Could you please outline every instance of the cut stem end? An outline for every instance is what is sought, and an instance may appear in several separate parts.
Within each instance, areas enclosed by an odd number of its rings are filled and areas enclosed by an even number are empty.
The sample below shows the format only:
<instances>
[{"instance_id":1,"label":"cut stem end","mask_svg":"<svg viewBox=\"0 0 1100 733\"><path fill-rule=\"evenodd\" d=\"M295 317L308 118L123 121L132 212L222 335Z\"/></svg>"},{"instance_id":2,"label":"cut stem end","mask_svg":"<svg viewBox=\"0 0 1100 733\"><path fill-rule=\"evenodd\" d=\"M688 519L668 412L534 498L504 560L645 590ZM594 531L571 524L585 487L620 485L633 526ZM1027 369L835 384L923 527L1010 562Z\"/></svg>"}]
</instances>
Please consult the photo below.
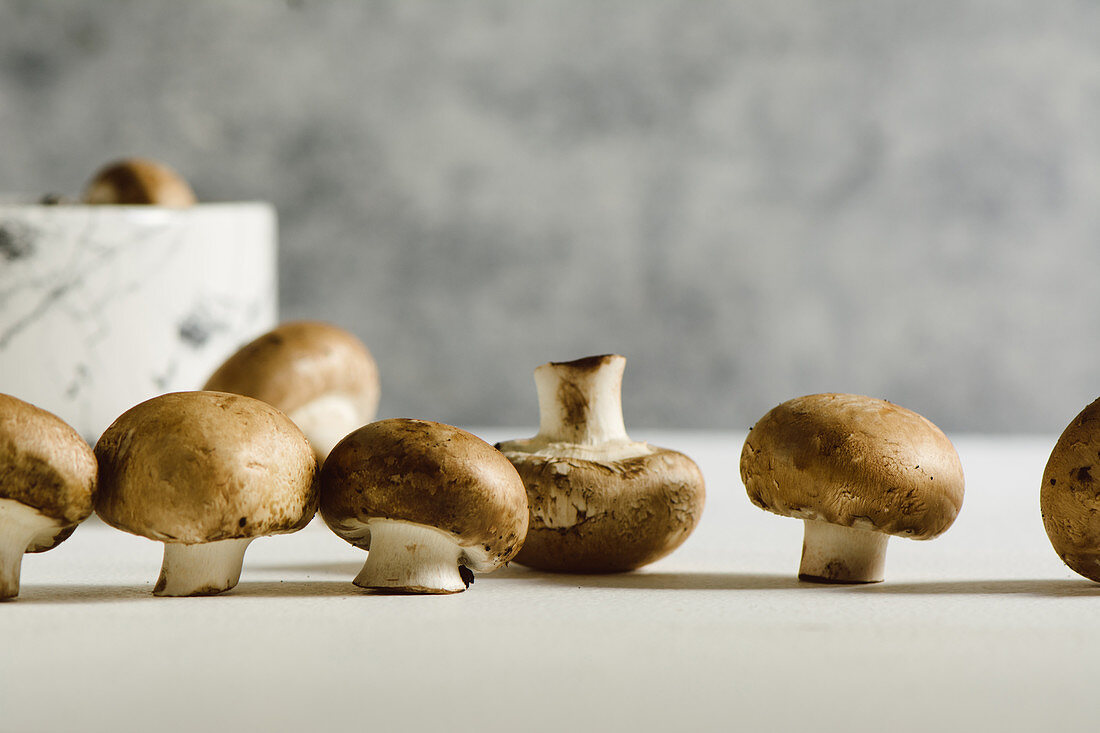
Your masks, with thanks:
<instances>
[{"instance_id":1,"label":"cut stem end","mask_svg":"<svg viewBox=\"0 0 1100 733\"><path fill-rule=\"evenodd\" d=\"M621 401L621 384L626 358L616 355L607 355L563 363L551 363L540 366L534 372L540 412L540 428L535 440L547 443L569 443L587 445L629 441L623 421Z\"/></svg>"}]
</instances>

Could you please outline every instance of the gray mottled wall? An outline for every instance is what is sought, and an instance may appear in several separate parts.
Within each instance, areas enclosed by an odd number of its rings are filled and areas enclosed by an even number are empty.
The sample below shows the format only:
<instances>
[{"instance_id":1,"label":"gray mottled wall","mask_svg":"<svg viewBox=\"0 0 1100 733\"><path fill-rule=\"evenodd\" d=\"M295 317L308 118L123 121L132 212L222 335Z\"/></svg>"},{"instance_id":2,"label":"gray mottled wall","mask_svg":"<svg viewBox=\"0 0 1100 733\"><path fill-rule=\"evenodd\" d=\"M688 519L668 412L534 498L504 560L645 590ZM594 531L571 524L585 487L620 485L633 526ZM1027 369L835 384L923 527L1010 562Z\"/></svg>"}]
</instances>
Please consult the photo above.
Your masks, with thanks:
<instances>
[{"instance_id":1,"label":"gray mottled wall","mask_svg":"<svg viewBox=\"0 0 1100 733\"><path fill-rule=\"evenodd\" d=\"M424 416L466 424L535 424L531 371L540 362L614 350L629 356L625 388L628 425L744 428L778 400L813 391L852 391L885 397L921 411L949 430L1058 431L1100 388L1100 6L1091 2L636 2L168 2L0 1L0 190L75 192L99 163L127 153L159 157L179 167L206 199L264 198L280 211L282 313L335 320L363 336L378 357L384 380L383 414Z\"/></svg>"}]
</instances>

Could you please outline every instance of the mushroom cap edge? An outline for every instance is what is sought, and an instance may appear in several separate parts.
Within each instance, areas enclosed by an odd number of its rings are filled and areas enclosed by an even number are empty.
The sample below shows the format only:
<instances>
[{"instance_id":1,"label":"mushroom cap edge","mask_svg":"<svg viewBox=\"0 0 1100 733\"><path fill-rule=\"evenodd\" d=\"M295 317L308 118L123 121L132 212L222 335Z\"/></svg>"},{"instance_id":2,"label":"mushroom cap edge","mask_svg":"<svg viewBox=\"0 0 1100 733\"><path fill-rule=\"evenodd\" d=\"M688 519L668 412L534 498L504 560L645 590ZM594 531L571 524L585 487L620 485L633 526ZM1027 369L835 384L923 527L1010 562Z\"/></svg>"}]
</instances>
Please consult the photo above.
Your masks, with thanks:
<instances>
[{"instance_id":1,"label":"mushroom cap edge","mask_svg":"<svg viewBox=\"0 0 1100 733\"><path fill-rule=\"evenodd\" d=\"M0 497L19 502L67 526L74 527L92 514L97 488L97 462L93 450L75 429L55 414L8 394L0 394L0 455L6 465L5 480L0 486ZM65 534L54 545L69 535Z\"/></svg>"}]
</instances>

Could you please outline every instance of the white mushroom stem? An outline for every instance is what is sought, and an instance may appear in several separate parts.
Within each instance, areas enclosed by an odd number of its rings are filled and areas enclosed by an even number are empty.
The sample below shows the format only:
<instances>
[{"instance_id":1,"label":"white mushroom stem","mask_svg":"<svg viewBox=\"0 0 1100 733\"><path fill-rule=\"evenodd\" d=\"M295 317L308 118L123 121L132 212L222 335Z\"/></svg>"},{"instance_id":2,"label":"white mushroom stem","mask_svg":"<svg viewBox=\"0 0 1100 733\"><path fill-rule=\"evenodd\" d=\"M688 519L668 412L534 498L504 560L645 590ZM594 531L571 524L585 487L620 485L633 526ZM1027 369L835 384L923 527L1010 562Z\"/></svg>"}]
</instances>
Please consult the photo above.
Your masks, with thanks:
<instances>
[{"instance_id":1,"label":"white mushroom stem","mask_svg":"<svg viewBox=\"0 0 1100 733\"><path fill-rule=\"evenodd\" d=\"M880 532L832 524L824 521L806 519L805 523L804 539L799 578L808 581L834 583L867 583L883 581L888 535Z\"/></svg>"},{"instance_id":2,"label":"white mushroom stem","mask_svg":"<svg viewBox=\"0 0 1100 733\"><path fill-rule=\"evenodd\" d=\"M375 520L370 522L370 549L364 566L353 582L360 587L410 593L454 593L464 591L467 586L459 572L459 560L464 552L453 536L436 528L410 522L394 520Z\"/></svg>"},{"instance_id":3,"label":"white mushroom stem","mask_svg":"<svg viewBox=\"0 0 1100 733\"><path fill-rule=\"evenodd\" d=\"M25 552L34 544L39 544L36 540L44 540L58 533L62 527L61 523L44 515L35 509L11 499L0 499L0 599L16 597L19 593L21 564Z\"/></svg>"},{"instance_id":4,"label":"white mushroom stem","mask_svg":"<svg viewBox=\"0 0 1100 733\"><path fill-rule=\"evenodd\" d=\"M332 394L318 398L289 413L288 417L299 427L309 440L321 462L326 457L340 440L366 422L361 415L356 402L351 397L341 394Z\"/></svg>"},{"instance_id":5,"label":"white mushroom stem","mask_svg":"<svg viewBox=\"0 0 1100 733\"><path fill-rule=\"evenodd\" d=\"M164 557L160 576L154 589L154 594L160 596L188 596L216 594L233 588L239 581L245 552L252 538L224 540L199 544L165 543Z\"/></svg>"},{"instance_id":6,"label":"white mushroom stem","mask_svg":"<svg viewBox=\"0 0 1100 733\"><path fill-rule=\"evenodd\" d=\"M534 372L540 412L540 428L534 441L541 443L569 443L589 445L629 441L623 419L621 400L621 383L626 360L623 356L610 355L563 363L551 363L540 366Z\"/></svg>"}]
</instances>

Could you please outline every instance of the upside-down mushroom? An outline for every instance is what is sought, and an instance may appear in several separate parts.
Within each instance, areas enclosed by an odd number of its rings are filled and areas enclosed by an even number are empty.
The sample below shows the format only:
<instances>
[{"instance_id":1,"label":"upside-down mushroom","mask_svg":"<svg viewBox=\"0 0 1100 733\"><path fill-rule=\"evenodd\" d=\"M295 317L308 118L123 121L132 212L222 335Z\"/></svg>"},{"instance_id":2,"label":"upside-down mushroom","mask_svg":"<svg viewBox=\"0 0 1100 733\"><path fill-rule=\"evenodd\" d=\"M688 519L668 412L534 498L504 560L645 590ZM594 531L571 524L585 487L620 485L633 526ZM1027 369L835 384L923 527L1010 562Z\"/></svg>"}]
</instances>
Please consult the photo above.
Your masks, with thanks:
<instances>
[{"instance_id":1,"label":"upside-down mushroom","mask_svg":"<svg viewBox=\"0 0 1100 733\"><path fill-rule=\"evenodd\" d=\"M624 426L621 403L621 382L626 359L618 355L600 355L572 361L546 363L535 370L541 424L535 438L506 441L497 446L519 471L526 487L531 515L527 538L515 561L534 568L562 572L601 573L633 570L667 555L684 542L699 521L705 501L704 478L695 463L682 453L631 440Z\"/></svg>"}]
</instances>

